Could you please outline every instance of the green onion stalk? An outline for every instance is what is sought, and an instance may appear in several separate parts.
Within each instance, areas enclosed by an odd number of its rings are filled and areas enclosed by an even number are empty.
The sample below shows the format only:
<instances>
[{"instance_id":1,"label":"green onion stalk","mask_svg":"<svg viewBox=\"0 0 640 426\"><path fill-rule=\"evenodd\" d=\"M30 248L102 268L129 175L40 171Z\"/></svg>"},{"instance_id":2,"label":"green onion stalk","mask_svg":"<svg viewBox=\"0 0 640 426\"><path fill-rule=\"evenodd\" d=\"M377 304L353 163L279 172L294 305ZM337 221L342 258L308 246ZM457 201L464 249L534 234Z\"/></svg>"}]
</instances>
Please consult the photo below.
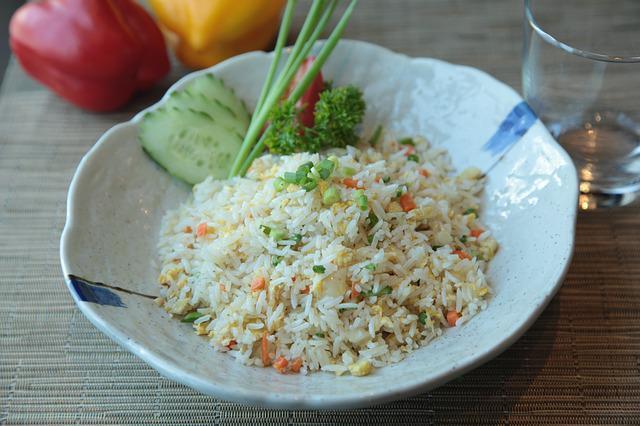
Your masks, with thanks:
<instances>
[{"instance_id":1,"label":"green onion stalk","mask_svg":"<svg viewBox=\"0 0 640 426\"><path fill-rule=\"evenodd\" d=\"M297 0L288 0L287 6L284 12L272 62L268 71L265 83L260 94L255 111L239 152L235 159L228 177L243 176L246 172L255 158L261 154L264 148L264 137L268 129L259 137L272 109L276 106L294 77L302 62L306 58L322 32L330 20L338 4L338 0L314 0L298 37L280 73L274 82L275 73L278 67L285 41L290 28L293 14ZM329 37L323 45L315 60L300 82L291 93L287 99L295 103L299 100L319 72L339 41L358 0L352 0Z\"/></svg>"}]
</instances>

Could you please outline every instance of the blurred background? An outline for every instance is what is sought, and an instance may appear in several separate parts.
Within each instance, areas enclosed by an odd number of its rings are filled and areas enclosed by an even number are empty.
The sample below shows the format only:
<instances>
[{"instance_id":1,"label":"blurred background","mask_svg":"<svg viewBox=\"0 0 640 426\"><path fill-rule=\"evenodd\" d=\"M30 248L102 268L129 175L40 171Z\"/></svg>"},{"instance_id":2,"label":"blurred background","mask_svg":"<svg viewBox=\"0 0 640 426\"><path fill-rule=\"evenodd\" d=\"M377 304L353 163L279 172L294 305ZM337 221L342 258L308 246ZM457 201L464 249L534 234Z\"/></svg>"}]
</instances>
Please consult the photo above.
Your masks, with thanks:
<instances>
[{"instance_id":1,"label":"blurred background","mask_svg":"<svg viewBox=\"0 0 640 426\"><path fill-rule=\"evenodd\" d=\"M10 53L8 43L8 31L9 21L13 13L25 1L21 0L2 0L0 3L0 73L0 82L2 81L7 64Z\"/></svg>"}]
</instances>

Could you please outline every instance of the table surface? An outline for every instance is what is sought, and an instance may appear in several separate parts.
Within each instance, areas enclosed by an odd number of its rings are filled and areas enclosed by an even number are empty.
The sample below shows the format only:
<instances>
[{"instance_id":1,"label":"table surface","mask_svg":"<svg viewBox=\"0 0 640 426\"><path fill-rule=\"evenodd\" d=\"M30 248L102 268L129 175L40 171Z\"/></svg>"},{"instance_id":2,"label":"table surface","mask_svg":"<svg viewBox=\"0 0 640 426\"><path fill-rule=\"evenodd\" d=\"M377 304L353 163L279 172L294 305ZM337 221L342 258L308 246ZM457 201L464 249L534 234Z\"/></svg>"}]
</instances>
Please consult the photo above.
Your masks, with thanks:
<instances>
[{"instance_id":1,"label":"table surface","mask_svg":"<svg viewBox=\"0 0 640 426\"><path fill-rule=\"evenodd\" d=\"M521 339L499 357L459 379L429 393L382 406L343 412L283 411L245 407L208 397L165 379L134 356L120 348L90 324L76 308L64 285L59 262L59 237L64 224L67 187L79 160L105 130L157 100L172 81L185 72L178 67L162 86L136 98L125 110L116 113L95 115L74 109L26 77L14 62L9 66L0 94L0 424L137 424L142 423L183 424L345 424L640 424L640 207L579 214L576 247L572 265L561 290L532 328ZM477 67L520 90L521 2L510 0L394 0L362 0L346 32L346 37L367 40L413 56L429 56Z\"/></svg>"}]
</instances>

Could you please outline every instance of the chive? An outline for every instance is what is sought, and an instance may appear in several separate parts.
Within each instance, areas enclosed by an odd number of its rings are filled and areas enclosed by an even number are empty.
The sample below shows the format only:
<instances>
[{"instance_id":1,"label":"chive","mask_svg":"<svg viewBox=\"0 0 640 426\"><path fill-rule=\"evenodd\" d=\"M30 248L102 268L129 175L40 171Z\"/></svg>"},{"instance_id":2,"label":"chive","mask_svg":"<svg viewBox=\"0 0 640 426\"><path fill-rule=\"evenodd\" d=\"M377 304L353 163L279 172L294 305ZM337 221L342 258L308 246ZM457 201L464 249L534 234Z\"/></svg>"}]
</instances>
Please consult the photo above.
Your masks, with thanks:
<instances>
[{"instance_id":1,"label":"chive","mask_svg":"<svg viewBox=\"0 0 640 426\"><path fill-rule=\"evenodd\" d=\"M370 263L364 266L364 268L368 270L373 271L376 269L376 265L374 263Z\"/></svg>"},{"instance_id":2,"label":"chive","mask_svg":"<svg viewBox=\"0 0 640 426\"><path fill-rule=\"evenodd\" d=\"M283 260L283 256L272 256L272 260L271 262L272 266L276 266Z\"/></svg>"},{"instance_id":3,"label":"chive","mask_svg":"<svg viewBox=\"0 0 640 426\"><path fill-rule=\"evenodd\" d=\"M370 235L368 235L367 239L369 244L372 244L374 237L374 235L372 234Z\"/></svg>"},{"instance_id":4,"label":"chive","mask_svg":"<svg viewBox=\"0 0 640 426\"><path fill-rule=\"evenodd\" d=\"M297 0L292 1L288 1L285 11L282 18L274 52L274 57L272 61L259 97L255 110L258 111L262 106L272 85L273 79L275 75L284 45L288 37L293 15L297 2Z\"/></svg>"},{"instance_id":5,"label":"chive","mask_svg":"<svg viewBox=\"0 0 640 426\"><path fill-rule=\"evenodd\" d=\"M326 180L333 172L335 168L335 163L332 161L328 159L323 159L316 167L320 176L323 180Z\"/></svg>"},{"instance_id":6,"label":"chive","mask_svg":"<svg viewBox=\"0 0 640 426\"><path fill-rule=\"evenodd\" d=\"M281 192L285 188L287 183L286 183L284 179L280 177L278 177L274 180L273 185L274 187L277 192Z\"/></svg>"},{"instance_id":7,"label":"chive","mask_svg":"<svg viewBox=\"0 0 640 426\"><path fill-rule=\"evenodd\" d=\"M423 325L426 325L427 318L427 314L424 312L420 312L418 317L418 321Z\"/></svg>"},{"instance_id":8,"label":"chive","mask_svg":"<svg viewBox=\"0 0 640 426\"><path fill-rule=\"evenodd\" d=\"M367 218L366 217L366 221L368 229L370 229L374 227L379 221L379 219L371 210Z\"/></svg>"},{"instance_id":9,"label":"chive","mask_svg":"<svg viewBox=\"0 0 640 426\"><path fill-rule=\"evenodd\" d=\"M462 235L464 236L460 237L460 242L465 243L467 242L467 237L466 235Z\"/></svg>"},{"instance_id":10,"label":"chive","mask_svg":"<svg viewBox=\"0 0 640 426\"><path fill-rule=\"evenodd\" d=\"M321 338L325 338L325 334L321 332L317 333L315 333L315 336Z\"/></svg>"},{"instance_id":11,"label":"chive","mask_svg":"<svg viewBox=\"0 0 640 426\"><path fill-rule=\"evenodd\" d=\"M382 134L383 128L381 125L378 125L375 130L370 139L369 142L370 145L375 146L379 141Z\"/></svg>"},{"instance_id":12,"label":"chive","mask_svg":"<svg viewBox=\"0 0 640 426\"><path fill-rule=\"evenodd\" d=\"M351 310L355 310L356 308L351 307L349 308L340 308L339 311L341 313L345 311Z\"/></svg>"},{"instance_id":13,"label":"chive","mask_svg":"<svg viewBox=\"0 0 640 426\"><path fill-rule=\"evenodd\" d=\"M329 21L337 3L333 0L322 14L325 5L325 1L314 1L299 35L289 57L275 83L266 90L266 95L260 109L255 111L239 152L236 157L230 171L229 176L244 175L254 159L260 155L264 148L264 138L258 137L262 133L266 135L262 131L270 112L280 99L298 70L302 62ZM300 99L320 70L337 44L358 1L352 0L332 32L321 48L314 62L301 81L287 99L294 102ZM283 18L283 25L288 28L292 15L286 11ZM282 44L278 40L277 45L281 48ZM279 39L284 32L280 31ZM311 31L314 26L315 30Z\"/></svg>"},{"instance_id":14,"label":"chive","mask_svg":"<svg viewBox=\"0 0 640 426\"><path fill-rule=\"evenodd\" d=\"M325 272L326 270L326 268L322 265L314 265L312 268L313 272L318 273L320 274Z\"/></svg>"},{"instance_id":15,"label":"chive","mask_svg":"<svg viewBox=\"0 0 640 426\"><path fill-rule=\"evenodd\" d=\"M290 172L285 172L283 178L283 180L287 183L298 183L298 178L296 173Z\"/></svg>"},{"instance_id":16,"label":"chive","mask_svg":"<svg viewBox=\"0 0 640 426\"><path fill-rule=\"evenodd\" d=\"M398 142L402 145L407 145L414 146L415 148L415 143L413 139L409 137L399 140L401 141Z\"/></svg>"},{"instance_id":17,"label":"chive","mask_svg":"<svg viewBox=\"0 0 640 426\"><path fill-rule=\"evenodd\" d=\"M433 245L431 246L432 250L434 250L435 251L444 246L440 245Z\"/></svg>"},{"instance_id":18,"label":"chive","mask_svg":"<svg viewBox=\"0 0 640 426\"><path fill-rule=\"evenodd\" d=\"M478 217L477 210L473 208L469 208L463 212L463 215L468 215L473 213L474 214Z\"/></svg>"},{"instance_id":19,"label":"chive","mask_svg":"<svg viewBox=\"0 0 640 426\"><path fill-rule=\"evenodd\" d=\"M275 83L268 82L270 87L263 90L266 92L259 103L260 109L256 109L252 117L251 122L244 139L241 149L234 162L230 176L236 175L241 164L262 129L267 119L269 112L279 100L295 75L289 71L293 69L297 70L304 59L303 52L311 34L318 21L319 16L325 5L325 1L321 0L313 3L300 32L286 62ZM289 22L283 20L282 25L290 25L291 16L288 16ZM279 39L281 35L285 40L287 35L279 34ZM281 51L284 42L280 43Z\"/></svg>"},{"instance_id":20,"label":"chive","mask_svg":"<svg viewBox=\"0 0 640 426\"><path fill-rule=\"evenodd\" d=\"M271 231L271 228L268 226L264 225L260 225L260 229L265 233L263 234L269 235Z\"/></svg>"},{"instance_id":21,"label":"chive","mask_svg":"<svg viewBox=\"0 0 640 426\"><path fill-rule=\"evenodd\" d=\"M390 179L391 179L390 176L386 176L382 178L382 182L386 184L389 183Z\"/></svg>"},{"instance_id":22,"label":"chive","mask_svg":"<svg viewBox=\"0 0 640 426\"><path fill-rule=\"evenodd\" d=\"M307 191L307 192L312 190L316 188L318 184L317 180L313 179L308 179L307 181L301 184L301 187Z\"/></svg>"},{"instance_id":23,"label":"chive","mask_svg":"<svg viewBox=\"0 0 640 426\"><path fill-rule=\"evenodd\" d=\"M419 157L415 154L411 154L407 156L407 159L411 161L418 162L419 162Z\"/></svg>"},{"instance_id":24,"label":"chive","mask_svg":"<svg viewBox=\"0 0 640 426\"><path fill-rule=\"evenodd\" d=\"M205 315L197 311L194 311L189 313L182 318L181 322L186 323L192 323L197 319Z\"/></svg>"},{"instance_id":25,"label":"chive","mask_svg":"<svg viewBox=\"0 0 640 426\"><path fill-rule=\"evenodd\" d=\"M302 239L302 235L297 233L295 235L294 233L291 239L297 244L299 244L300 243Z\"/></svg>"},{"instance_id":26,"label":"chive","mask_svg":"<svg viewBox=\"0 0 640 426\"><path fill-rule=\"evenodd\" d=\"M336 188L332 186L328 188L327 189L323 194L323 204L326 206L330 206L339 201L340 201L340 194L337 188Z\"/></svg>"},{"instance_id":27,"label":"chive","mask_svg":"<svg viewBox=\"0 0 640 426\"><path fill-rule=\"evenodd\" d=\"M287 235L285 230L278 229L271 229L268 236L276 241L279 241L285 239Z\"/></svg>"},{"instance_id":28,"label":"chive","mask_svg":"<svg viewBox=\"0 0 640 426\"><path fill-rule=\"evenodd\" d=\"M356 174L356 170L354 168L350 167L344 167L343 169L342 167L342 172L345 176L350 177Z\"/></svg>"}]
</instances>

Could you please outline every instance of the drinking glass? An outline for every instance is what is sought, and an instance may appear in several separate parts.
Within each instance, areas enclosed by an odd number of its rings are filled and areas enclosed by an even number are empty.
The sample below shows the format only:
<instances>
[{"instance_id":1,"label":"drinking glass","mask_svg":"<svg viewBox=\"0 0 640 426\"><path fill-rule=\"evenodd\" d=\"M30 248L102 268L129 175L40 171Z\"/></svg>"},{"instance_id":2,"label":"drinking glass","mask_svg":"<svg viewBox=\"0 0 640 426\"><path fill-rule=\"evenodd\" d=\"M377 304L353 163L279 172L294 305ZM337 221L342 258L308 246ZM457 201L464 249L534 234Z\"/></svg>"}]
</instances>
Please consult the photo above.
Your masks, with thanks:
<instances>
[{"instance_id":1,"label":"drinking glass","mask_svg":"<svg viewBox=\"0 0 640 426\"><path fill-rule=\"evenodd\" d=\"M640 187L640 0L525 0L525 25L522 78L525 99L572 158L577 168L580 182L580 208L586 209L627 204L637 198Z\"/></svg>"}]
</instances>

